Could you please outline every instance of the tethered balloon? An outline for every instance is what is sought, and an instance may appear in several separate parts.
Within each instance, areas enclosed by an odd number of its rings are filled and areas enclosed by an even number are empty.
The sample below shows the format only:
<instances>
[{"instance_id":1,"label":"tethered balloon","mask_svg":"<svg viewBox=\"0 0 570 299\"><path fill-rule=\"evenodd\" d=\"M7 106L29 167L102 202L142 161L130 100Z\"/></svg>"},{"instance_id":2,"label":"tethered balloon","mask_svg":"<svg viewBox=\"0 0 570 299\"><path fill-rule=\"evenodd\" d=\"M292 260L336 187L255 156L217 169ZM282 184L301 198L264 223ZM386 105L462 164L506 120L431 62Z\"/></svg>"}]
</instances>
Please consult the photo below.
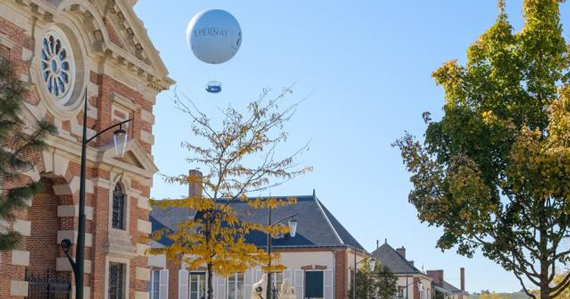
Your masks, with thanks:
<instances>
[{"instance_id":1,"label":"tethered balloon","mask_svg":"<svg viewBox=\"0 0 570 299\"><path fill-rule=\"evenodd\" d=\"M241 28L235 17L226 11L217 9L203 11L195 15L188 24L187 33L187 41L188 45L196 57L203 62L210 64L221 64L233 58L241 46L242 36ZM206 90L211 93L219 93L221 90L221 83L216 81L212 81L208 83Z\"/></svg>"}]
</instances>

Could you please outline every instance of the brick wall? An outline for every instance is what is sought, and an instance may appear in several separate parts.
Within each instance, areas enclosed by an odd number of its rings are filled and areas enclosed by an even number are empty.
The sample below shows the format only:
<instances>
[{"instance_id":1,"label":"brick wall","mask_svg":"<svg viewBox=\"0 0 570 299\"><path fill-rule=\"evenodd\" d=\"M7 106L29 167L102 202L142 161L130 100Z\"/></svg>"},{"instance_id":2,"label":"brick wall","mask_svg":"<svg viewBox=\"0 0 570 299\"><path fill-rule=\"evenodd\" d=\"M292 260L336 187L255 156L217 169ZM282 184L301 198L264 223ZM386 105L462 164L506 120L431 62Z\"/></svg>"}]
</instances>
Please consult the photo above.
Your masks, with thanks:
<instances>
[{"instance_id":1,"label":"brick wall","mask_svg":"<svg viewBox=\"0 0 570 299\"><path fill-rule=\"evenodd\" d=\"M56 269L56 258L65 256L56 243L58 231L76 231L79 223L76 215L64 216L58 215L58 206L73 206L78 204L78 194L77 189L71 194L56 194L52 185L70 185L76 182L80 174L79 158L70 151L65 158L69 160L66 170L56 175L52 172L62 164L45 166L54 161L43 161L41 153L37 155L37 168L47 189L34 197L32 208L16 212L16 220L31 221L30 237L25 237L17 250L30 252L29 266L13 265L11 252L0 253L0 298L20 299L24 296L11 296L11 282L16 281L24 282L25 271L36 272ZM140 82L137 74L127 69L126 65L112 67L124 68L123 73L133 77L121 82L105 72L112 66L103 66L98 63L106 63L104 59L87 63L91 70L88 75L89 85L97 85L98 93L88 99L91 106L97 108L97 117L88 117L87 121L88 127L98 131L106 128L117 122L112 113L115 95L119 95L131 103L129 115L114 114L134 119L128 126L129 140L136 140L147 154L151 155L152 139L152 118L153 99L147 99L156 91L149 91L145 79L136 86L128 86L123 82ZM86 273L84 277L85 285L91 288L91 298L104 298L108 254L105 250L109 233L109 203L110 187L96 185L86 195L86 206L93 209L93 220L86 220L86 232L93 235L92 245L85 248L85 259L91 261L91 273ZM31 22L16 24L0 16L0 53L7 56L12 61L18 78L34 80L30 75L30 64L23 59L32 49L34 43L30 35L34 31L22 27L31 26ZM146 233L139 232L138 220L148 221L148 210L138 207L138 197L126 197L130 202L129 207L128 240L134 248L141 243L149 244L141 239ZM148 282L137 274L137 268L147 268L147 257L137 255L129 261L129 298L135 298L138 292L146 292ZM62 124L59 129L79 142L81 138L71 129L82 124L83 116L82 110L65 119L60 119L48 110L44 109L44 119ZM110 169L98 164L88 163L87 178L92 182L96 179L111 181L114 176ZM149 182L153 177L139 178L129 177L131 187L140 197L147 198L151 195ZM25 101L35 106L53 99L44 99L33 88L42 88L38 82L31 82L36 84L31 86ZM96 140L91 146L95 147L112 142L112 130ZM14 5L22 19L30 19L32 11L24 5ZM113 173L128 173L128 169L113 166ZM113 41L117 43L117 32L112 30ZM49 19L39 18L39 24ZM71 254L75 256L75 249L73 245ZM92 52L92 45L85 46ZM5 46L3 41L8 41L9 47ZM103 70L99 73L92 70Z\"/></svg>"},{"instance_id":2,"label":"brick wall","mask_svg":"<svg viewBox=\"0 0 570 299\"><path fill-rule=\"evenodd\" d=\"M27 270L31 273L42 274L48 271L56 272L56 259L59 255L59 247L57 243L57 233L59 229L59 219L57 216L57 210L58 202L53 190L51 181L47 179L40 180L45 187L42 192L34 196L32 207L29 210L29 219L31 222L31 235L28 239L26 248L30 253L30 264Z\"/></svg>"},{"instance_id":3,"label":"brick wall","mask_svg":"<svg viewBox=\"0 0 570 299\"><path fill-rule=\"evenodd\" d=\"M335 298L339 299L343 299L348 297L348 293L349 287L348 282L351 280L348 276L347 253L348 254L347 250L336 250L335 253Z\"/></svg>"}]
</instances>

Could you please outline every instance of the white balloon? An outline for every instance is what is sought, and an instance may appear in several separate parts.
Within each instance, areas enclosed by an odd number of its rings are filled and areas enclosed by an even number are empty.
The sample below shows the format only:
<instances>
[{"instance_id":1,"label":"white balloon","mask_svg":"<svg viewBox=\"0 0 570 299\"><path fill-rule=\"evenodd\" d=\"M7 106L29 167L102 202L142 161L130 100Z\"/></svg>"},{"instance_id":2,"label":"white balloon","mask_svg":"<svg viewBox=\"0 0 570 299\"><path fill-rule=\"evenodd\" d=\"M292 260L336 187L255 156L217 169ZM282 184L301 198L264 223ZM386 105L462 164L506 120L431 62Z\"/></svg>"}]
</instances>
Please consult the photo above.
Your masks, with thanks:
<instances>
[{"instance_id":1,"label":"white balloon","mask_svg":"<svg viewBox=\"0 0 570 299\"><path fill-rule=\"evenodd\" d=\"M241 28L237 20L229 13L223 10L215 9L203 11L195 15L188 24L187 33L187 42L196 57L202 61L211 64L218 64L223 63L229 60L236 54L240 47L242 38Z\"/></svg>"}]
</instances>

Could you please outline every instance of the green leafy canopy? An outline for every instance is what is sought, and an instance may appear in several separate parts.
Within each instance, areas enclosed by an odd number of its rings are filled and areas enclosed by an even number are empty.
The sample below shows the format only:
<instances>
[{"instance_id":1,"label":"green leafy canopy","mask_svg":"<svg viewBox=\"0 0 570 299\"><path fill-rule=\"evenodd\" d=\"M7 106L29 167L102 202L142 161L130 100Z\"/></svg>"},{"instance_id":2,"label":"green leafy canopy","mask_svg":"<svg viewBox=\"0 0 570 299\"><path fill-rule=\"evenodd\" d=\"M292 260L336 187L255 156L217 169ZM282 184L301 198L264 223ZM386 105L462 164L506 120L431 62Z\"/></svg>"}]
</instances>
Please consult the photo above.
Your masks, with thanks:
<instances>
[{"instance_id":1,"label":"green leafy canopy","mask_svg":"<svg viewBox=\"0 0 570 299\"><path fill-rule=\"evenodd\" d=\"M569 263L569 252L561 243L568 233L570 188L570 95L569 78L570 60L560 21L559 0L524 0L524 26L521 31L515 33L505 12L503 1L499 1L499 14L496 22L468 48L466 65L461 65L456 61L449 61L433 73L434 80L445 89L444 115L440 121L432 121L429 112L423 115L428 126L423 144L408 133L394 144L400 149L413 184L409 200L417 209L420 220L444 229L437 246L444 250L456 247L459 253L471 257L478 248L489 258L515 274L526 290L525 280L541 289L540 297L544 299L554 297L570 284L570 277L554 284L556 267Z\"/></svg>"}]
</instances>

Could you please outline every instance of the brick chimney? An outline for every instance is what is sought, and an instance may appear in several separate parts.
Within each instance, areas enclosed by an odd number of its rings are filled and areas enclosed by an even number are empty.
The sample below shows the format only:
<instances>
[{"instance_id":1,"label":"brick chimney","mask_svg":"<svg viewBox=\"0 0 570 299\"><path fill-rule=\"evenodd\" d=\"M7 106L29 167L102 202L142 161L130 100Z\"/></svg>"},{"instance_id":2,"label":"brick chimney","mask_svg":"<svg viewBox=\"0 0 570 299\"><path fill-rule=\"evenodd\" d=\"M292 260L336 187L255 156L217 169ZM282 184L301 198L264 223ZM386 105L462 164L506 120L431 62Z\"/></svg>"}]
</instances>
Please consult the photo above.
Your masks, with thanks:
<instances>
[{"instance_id":1,"label":"brick chimney","mask_svg":"<svg viewBox=\"0 0 570 299\"><path fill-rule=\"evenodd\" d=\"M190 182L189 185L189 196L200 196L202 193L202 183L201 183L203 175L199 170L195 169L189 171L189 177L193 180L195 180L195 182Z\"/></svg>"},{"instance_id":2,"label":"brick chimney","mask_svg":"<svg viewBox=\"0 0 570 299\"><path fill-rule=\"evenodd\" d=\"M461 267L460 270L460 287L461 291L465 292L465 268Z\"/></svg>"},{"instance_id":3,"label":"brick chimney","mask_svg":"<svg viewBox=\"0 0 570 299\"><path fill-rule=\"evenodd\" d=\"M427 274L428 277L432 278L433 282L441 286L443 285L444 275L444 271L442 270L428 270L426 274Z\"/></svg>"},{"instance_id":4,"label":"brick chimney","mask_svg":"<svg viewBox=\"0 0 570 299\"><path fill-rule=\"evenodd\" d=\"M396 249L397 253L405 259L406 257L406 250L404 246L400 247L402 248L398 248Z\"/></svg>"}]
</instances>

